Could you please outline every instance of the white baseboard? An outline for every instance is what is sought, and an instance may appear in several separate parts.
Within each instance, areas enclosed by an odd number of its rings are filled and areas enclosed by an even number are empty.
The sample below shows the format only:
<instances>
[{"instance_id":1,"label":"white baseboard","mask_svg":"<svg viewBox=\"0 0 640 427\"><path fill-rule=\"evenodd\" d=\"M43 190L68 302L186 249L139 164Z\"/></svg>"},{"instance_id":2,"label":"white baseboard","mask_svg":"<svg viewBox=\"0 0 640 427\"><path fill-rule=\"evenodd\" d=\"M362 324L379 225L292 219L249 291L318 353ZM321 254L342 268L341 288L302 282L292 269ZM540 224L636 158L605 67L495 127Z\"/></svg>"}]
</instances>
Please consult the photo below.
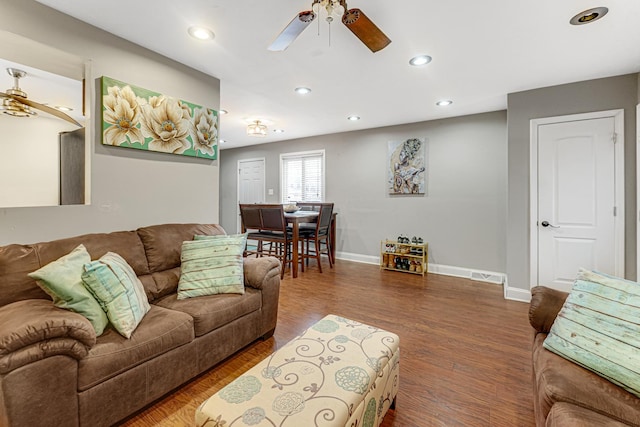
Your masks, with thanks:
<instances>
[{"instance_id":1,"label":"white baseboard","mask_svg":"<svg viewBox=\"0 0 640 427\"><path fill-rule=\"evenodd\" d=\"M515 288L507 288L506 274L494 272L461 267L435 264L429 263L428 268L429 273L465 278L473 280L503 285L505 292L505 299L511 299L519 301L529 302L530 298L530 292L528 291ZM338 259L375 265L379 265L379 256L375 256L341 252L336 252L336 258Z\"/></svg>"},{"instance_id":2,"label":"white baseboard","mask_svg":"<svg viewBox=\"0 0 640 427\"><path fill-rule=\"evenodd\" d=\"M505 277L504 290L504 298L508 300L512 300L529 303L531 300L531 294L530 290L523 289L510 287L508 284L508 281Z\"/></svg>"}]
</instances>

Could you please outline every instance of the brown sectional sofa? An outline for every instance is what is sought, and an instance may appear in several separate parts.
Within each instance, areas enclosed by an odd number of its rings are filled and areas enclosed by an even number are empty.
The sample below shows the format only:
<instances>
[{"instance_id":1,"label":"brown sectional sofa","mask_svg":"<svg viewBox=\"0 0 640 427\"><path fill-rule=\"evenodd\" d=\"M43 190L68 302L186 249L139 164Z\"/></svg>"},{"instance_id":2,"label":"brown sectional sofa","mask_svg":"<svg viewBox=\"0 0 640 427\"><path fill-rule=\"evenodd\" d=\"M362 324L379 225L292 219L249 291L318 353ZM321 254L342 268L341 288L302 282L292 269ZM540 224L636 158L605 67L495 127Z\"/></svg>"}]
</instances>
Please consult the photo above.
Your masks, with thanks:
<instances>
[{"instance_id":1,"label":"brown sectional sofa","mask_svg":"<svg viewBox=\"0 0 640 427\"><path fill-rule=\"evenodd\" d=\"M176 292L180 273L180 255L182 242L193 238L195 234L225 234L221 226L202 224L165 224L105 234L91 234L32 245L8 245L0 248L0 426L20 427L25 426L109 426L123 419L258 339L272 336L276 326L280 280L280 263L273 258L244 259L245 295L225 294L178 300ZM109 251L118 253L131 265L144 286L151 308L128 341L109 326L97 339L92 325L81 315L54 307L51 300L27 274L68 253L82 242L94 260Z\"/></svg>"},{"instance_id":2,"label":"brown sectional sofa","mask_svg":"<svg viewBox=\"0 0 640 427\"><path fill-rule=\"evenodd\" d=\"M532 351L535 417L537 426L555 427L553 426L574 427L596 426L601 427L640 426L640 399L598 375L543 348L543 343L568 294L542 286L532 288L532 297L529 313L530 322L535 330Z\"/></svg>"}]
</instances>

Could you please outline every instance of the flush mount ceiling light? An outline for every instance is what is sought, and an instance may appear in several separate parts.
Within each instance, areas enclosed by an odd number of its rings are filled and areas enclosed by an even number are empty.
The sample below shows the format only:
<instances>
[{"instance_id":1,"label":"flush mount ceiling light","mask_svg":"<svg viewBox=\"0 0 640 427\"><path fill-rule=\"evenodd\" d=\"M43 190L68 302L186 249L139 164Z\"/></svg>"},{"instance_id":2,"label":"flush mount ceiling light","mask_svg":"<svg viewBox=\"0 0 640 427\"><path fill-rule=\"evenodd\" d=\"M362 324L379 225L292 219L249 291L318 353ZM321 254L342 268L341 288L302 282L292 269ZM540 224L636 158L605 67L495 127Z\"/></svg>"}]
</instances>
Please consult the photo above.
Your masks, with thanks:
<instances>
[{"instance_id":1,"label":"flush mount ceiling light","mask_svg":"<svg viewBox=\"0 0 640 427\"><path fill-rule=\"evenodd\" d=\"M267 134L267 126L263 124L262 124L260 120L255 120L254 122L248 125L247 126L247 135L257 137L265 137Z\"/></svg>"},{"instance_id":2,"label":"flush mount ceiling light","mask_svg":"<svg viewBox=\"0 0 640 427\"><path fill-rule=\"evenodd\" d=\"M188 29L189 36L190 35L199 40L211 40L215 37L213 32L210 30L206 28L197 26L193 26Z\"/></svg>"},{"instance_id":3,"label":"flush mount ceiling light","mask_svg":"<svg viewBox=\"0 0 640 427\"><path fill-rule=\"evenodd\" d=\"M283 133L285 132L284 129L274 129L273 132L276 133Z\"/></svg>"},{"instance_id":4,"label":"flush mount ceiling light","mask_svg":"<svg viewBox=\"0 0 640 427\"><path fill-rule=\"evenodd\" d=\"M311 93L311 89L307 87L298 87L294 89L295 92L301 95L305 95Z\"/></svg>"},{"instance_id":5,"label":"flush mount ceiling light","mask_svg":"<svg viewBox=\"0 0 640 427\"><path fill-rule=\"evenodd\" d=\"M347 117L347 119L350 121L357 121L361 119L359 116L355 115L352 115Z\"/></svg>"},{"instance_id":6,"label":"flush mount ceiling light","mask_svg":"<svg viewBox=\"0 0 640 427\"><path fill-rule=\"evenodd\" d=\"M432 57L428 55L419 55L410 59L409 64L413 66L418 66L425 65L431 62L432 61Z\"/></svg>"},{"instance_id":7,"label":"flush mount ceiling light","mask_svg":"<svg viewBox=\"0 0 640 427\"><path fill-rule=\"evenodd\" d=\"M219 142L219 144L225 144L226 142L226 140L224 139L220 139Z\"/></svg>"},{"instance_id":8,"label":"flush mount ceiling light","mask_svg":"<svg viewBox=\"0 0 640 427\"><path fill-rule=\"evenodd\" d=\"M228 111L223 109L222 108L219 112L220 115L223 115L228 114Z\"/></svg>"},{"instance_id":9,"label":"flush mount ceiling light","mask_svg":"<svg viewBox=\"0 0 640 427\"><path fill-rule=\"evenodd\" d=\"M579 13L570 19L570 24L575 25L581 25L591 23L605 16L608 12L608 8L604 7L595 7L597 8L592 8Z\"/></svg>"},{"instance_id":10,"label":"flush mount ceiling light","mask_svg":"<svg viewBox=\"0 0 640 427\"><path fill-rule=\"evenodd\" d=\"M65 106L55 105L54 108L61 111L73 111L73 108Z\"/></svg>"},{"instance_id":11,"label":"flush mount ceiling light","mask_svg":"<svg viewBox=\"0 0 640 427\"><path fill-rule=\"evenodd\" d=\"M448 106L452 104L454 102L450 100L441 100L435 103L437 104L435 105L440 106Z\"/></svg>"}]
</instances>

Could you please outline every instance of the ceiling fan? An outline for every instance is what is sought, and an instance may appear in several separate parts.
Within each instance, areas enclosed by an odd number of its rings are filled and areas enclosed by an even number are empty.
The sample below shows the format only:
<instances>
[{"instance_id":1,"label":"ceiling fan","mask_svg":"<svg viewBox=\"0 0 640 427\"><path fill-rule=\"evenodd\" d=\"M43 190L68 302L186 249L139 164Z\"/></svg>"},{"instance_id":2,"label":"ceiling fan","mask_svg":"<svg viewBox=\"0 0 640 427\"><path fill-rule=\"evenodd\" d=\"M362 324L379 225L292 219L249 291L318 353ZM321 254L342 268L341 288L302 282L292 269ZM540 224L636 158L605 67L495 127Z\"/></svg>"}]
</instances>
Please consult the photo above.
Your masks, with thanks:
<instances>
[{"instance_id":1,"label":"ceiling fan","mask_svg":"<svg viewBox=\"0 0 640 427\"><path fill-rule=\"evenodd\" d=\"M19 88L19 80L27 75L25 71L14 68L7 68L7 73L14 78L14 86L6 91L6 93L0 92L0 98L2 98L2 102L0 105L0 111L6 114L16 117L27 117L36 116L38 113L32 109L37 109L76 125L82 128L82 125L71 117L63 112L55 108L29 100L26 93Z\"/></svg>"},{"instance_id":2,"label":"ceiling fan","mask_svg":"<svg viewBox=\"0 0 640 427\"><path fill-rule=\"evenodd\" d=\"M327 15L326 21L330 24L333 20L333 14L340 16L343 24L373 52L376 52L386 47L392 41L359 9L348 9L346 0L313 0L312 6L312 10L302 11L290 22L269 47L268 50L273 51L283 51L297 38L316 17L322 8L326 11Z\"/></svg>"}]
</instances>

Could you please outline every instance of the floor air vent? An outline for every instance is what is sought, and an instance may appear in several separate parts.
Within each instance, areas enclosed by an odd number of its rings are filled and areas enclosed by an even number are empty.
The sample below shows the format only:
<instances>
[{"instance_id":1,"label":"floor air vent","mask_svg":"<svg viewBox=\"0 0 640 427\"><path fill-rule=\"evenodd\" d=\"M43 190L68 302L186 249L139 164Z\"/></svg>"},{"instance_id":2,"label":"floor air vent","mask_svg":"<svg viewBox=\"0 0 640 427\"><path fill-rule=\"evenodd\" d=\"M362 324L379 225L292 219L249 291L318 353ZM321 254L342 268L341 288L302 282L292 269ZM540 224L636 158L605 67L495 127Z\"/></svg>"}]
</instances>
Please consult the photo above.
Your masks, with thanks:
<instances>
[{"instance_id":1,"label":"floor air vent","mask_svg":"<svg viewBox=\"0 0 640 427\"><path fill-rule=\"evenodd\" d=\"M487 282L499 284L503 284L504 279L501 275L497 275L495 274L473 271L472 270L470 279L474 280Z\"/></svg>"}]
</instances>

